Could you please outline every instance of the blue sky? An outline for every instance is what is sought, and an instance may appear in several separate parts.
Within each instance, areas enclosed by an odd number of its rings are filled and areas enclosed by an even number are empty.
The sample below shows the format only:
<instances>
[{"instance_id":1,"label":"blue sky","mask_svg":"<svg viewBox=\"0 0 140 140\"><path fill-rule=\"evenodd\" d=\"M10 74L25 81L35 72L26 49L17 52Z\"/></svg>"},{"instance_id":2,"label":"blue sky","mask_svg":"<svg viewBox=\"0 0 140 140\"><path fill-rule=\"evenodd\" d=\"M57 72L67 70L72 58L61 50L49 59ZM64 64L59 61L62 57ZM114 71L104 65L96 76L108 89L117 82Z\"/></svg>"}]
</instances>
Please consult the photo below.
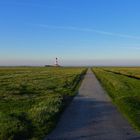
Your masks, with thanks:
<instances>
[{"instance_id":1,"label":"blue sky","mask_svg":"<svg viewBox=\"0 0 140 140\"><path fill-rule=\"evenodd\" d=\"M19 0L0 0L0 65L36 65L53 64L56 56L58 57L61 65L140 65L140 0Z\"/></svg>"}]
</instances>

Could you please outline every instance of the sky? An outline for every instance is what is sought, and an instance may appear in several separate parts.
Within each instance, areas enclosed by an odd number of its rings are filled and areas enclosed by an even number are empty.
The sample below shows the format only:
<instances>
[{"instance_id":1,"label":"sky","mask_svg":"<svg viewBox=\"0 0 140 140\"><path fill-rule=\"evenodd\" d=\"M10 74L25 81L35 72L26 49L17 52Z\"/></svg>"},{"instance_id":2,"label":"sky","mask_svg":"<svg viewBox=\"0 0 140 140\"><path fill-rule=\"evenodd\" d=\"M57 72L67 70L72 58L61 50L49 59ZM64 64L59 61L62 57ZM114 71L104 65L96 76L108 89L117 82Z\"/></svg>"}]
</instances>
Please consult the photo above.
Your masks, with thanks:
<instances>
[{"instance_id":1,"label":"sky","mask_svg":"<svg viewBox=\"0 0 140 140\"><path fill-rule=\"evenodd\" d=\"M59 63L62 65L73 65L77 66L82 65L140 65L140 0L0 0L0 65L37 65L54 64L55 58L58 57Z\"/></svg>"}]
</instances>

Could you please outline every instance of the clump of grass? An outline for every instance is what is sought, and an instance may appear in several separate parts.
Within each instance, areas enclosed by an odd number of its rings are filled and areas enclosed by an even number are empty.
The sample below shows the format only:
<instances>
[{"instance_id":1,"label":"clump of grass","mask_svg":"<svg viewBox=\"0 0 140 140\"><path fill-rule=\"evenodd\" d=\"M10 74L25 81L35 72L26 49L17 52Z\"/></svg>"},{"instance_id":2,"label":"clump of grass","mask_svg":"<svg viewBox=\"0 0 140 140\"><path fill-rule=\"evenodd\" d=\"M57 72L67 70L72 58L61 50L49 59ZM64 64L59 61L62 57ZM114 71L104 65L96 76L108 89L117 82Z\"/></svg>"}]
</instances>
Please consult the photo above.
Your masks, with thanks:
<instances>
[{"instance_id":1,"label":"clump of grass","mask_svg":"<svg viewBox=\"0 0 140 140\"><path fill-rule=\"evenodd\" d=\"M118 104L120 110L122 110L125 116L128 118L129 122L131 122L132 125L138 130L140 130L140 120L139 122L140 116L140 96L135 96L133 97L125 97L120 99L116 101L116 104Z\"/></svg>"},{"instance_id":2,"label":"clump of grass","mask_svg":"<svg viewBox=\"0 0 140 140\"><path fill-rule=\"evenodd\" d=\"M19 117L17 114L6 115L2 115L1 113L0 118L0 139L3 140L14 140L12 139L16 140L19 139L23 140L28 138L26 137L29 137L30 133L27 131L31 131L32 130L28 127L30 126L26 120L23 119L25 119L22 113L21 112Z\"/></svg>"},{"instance_id":3,"label":"clump of grass","mask_svg":"<svg viewBox=\"0 0 140 140\"><path fill-rule=\"evenodd\" d=\"M50 131L52 127L54 127L55 122L54 122L56 119L56 117L59 113L62 107L62 96L61 96L58 94L49 94L51 95L38 99L37 103L28 111L30 117L33 123L33 125L35 129L35 131L34 136L38 137L42 137L43 136L48 132Z\"/></svg>"}]
</instances>

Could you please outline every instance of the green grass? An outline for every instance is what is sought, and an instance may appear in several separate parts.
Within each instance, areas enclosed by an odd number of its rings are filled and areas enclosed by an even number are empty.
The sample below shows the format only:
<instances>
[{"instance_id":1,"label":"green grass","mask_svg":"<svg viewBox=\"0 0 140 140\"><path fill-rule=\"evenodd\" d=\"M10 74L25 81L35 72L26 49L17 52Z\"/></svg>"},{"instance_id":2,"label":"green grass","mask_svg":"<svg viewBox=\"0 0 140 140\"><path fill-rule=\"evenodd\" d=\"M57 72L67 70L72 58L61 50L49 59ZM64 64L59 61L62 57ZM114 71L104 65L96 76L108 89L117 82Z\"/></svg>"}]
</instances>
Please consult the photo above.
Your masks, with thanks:
<instances>
[{"instance_id":1,"label":"green grass","mask_svg":"<svg viewBox=\"0 0 140 140\"><path fill-rule=\"evenodd\" d=\"M128 76L134 78L140 79L140 67L104 67L104 71L105 70L116 73Z\"/></svg>"},{"instance_id":2,"label":"green grass","mask_svg":"<svg viewBox=\"0 0 140 140\"><path fill-rule=\"evenodd\" d=\"M82 75L84 75L86 68L61 68L25 67L20 67L6 68L2 67L4 68L0 68L0 140L14 140L21 139L19 140L31 139L38 140L43 139L43 137L49 133L55 125L59 117L60 113L66 104L67 104L68 98L72 98L76 93L77 87Z\"/></svg>"},{"instance_id":3,"label":"green grass","mask_svg":"<svg viewBox=\"0 0 140 140\"><path fill-rule=\"evenodd\" d=\"M140 80L128 77L124 75L121 75L104 70L104 68L94 68L93 70L96 76L97 77L112 99L112 100L114 103L129 121L136 129L140 131L140 120L139 122L140 116ZM129 71L132 69L126 68L125 69ZM114 71L119 69L117 68L112 68L114 69ZM106 68L106 69L110 70L110 68Z\"/></svg>"}]
</instances>

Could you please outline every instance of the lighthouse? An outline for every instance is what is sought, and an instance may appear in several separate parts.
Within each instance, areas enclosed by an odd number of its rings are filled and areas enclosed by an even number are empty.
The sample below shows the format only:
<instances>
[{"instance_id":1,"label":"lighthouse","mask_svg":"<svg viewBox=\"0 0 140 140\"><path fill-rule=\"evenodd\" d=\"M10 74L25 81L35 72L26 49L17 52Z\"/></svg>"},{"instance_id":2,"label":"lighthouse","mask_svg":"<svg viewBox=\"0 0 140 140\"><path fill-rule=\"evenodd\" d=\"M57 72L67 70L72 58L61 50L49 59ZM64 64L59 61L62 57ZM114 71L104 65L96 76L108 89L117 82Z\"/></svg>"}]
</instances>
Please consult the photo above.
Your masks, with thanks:
<instances>
[{"instance_id":1,"label":"lighthouse","mask_svg":"<svg viewBox=\"0 0 140 140\"><path fill-rule=\"evenodd\" d=\"M55 62L55 66L58 67L60 66L58 62L58 58L56 58Z\"/></svg>"}]
</instances>

